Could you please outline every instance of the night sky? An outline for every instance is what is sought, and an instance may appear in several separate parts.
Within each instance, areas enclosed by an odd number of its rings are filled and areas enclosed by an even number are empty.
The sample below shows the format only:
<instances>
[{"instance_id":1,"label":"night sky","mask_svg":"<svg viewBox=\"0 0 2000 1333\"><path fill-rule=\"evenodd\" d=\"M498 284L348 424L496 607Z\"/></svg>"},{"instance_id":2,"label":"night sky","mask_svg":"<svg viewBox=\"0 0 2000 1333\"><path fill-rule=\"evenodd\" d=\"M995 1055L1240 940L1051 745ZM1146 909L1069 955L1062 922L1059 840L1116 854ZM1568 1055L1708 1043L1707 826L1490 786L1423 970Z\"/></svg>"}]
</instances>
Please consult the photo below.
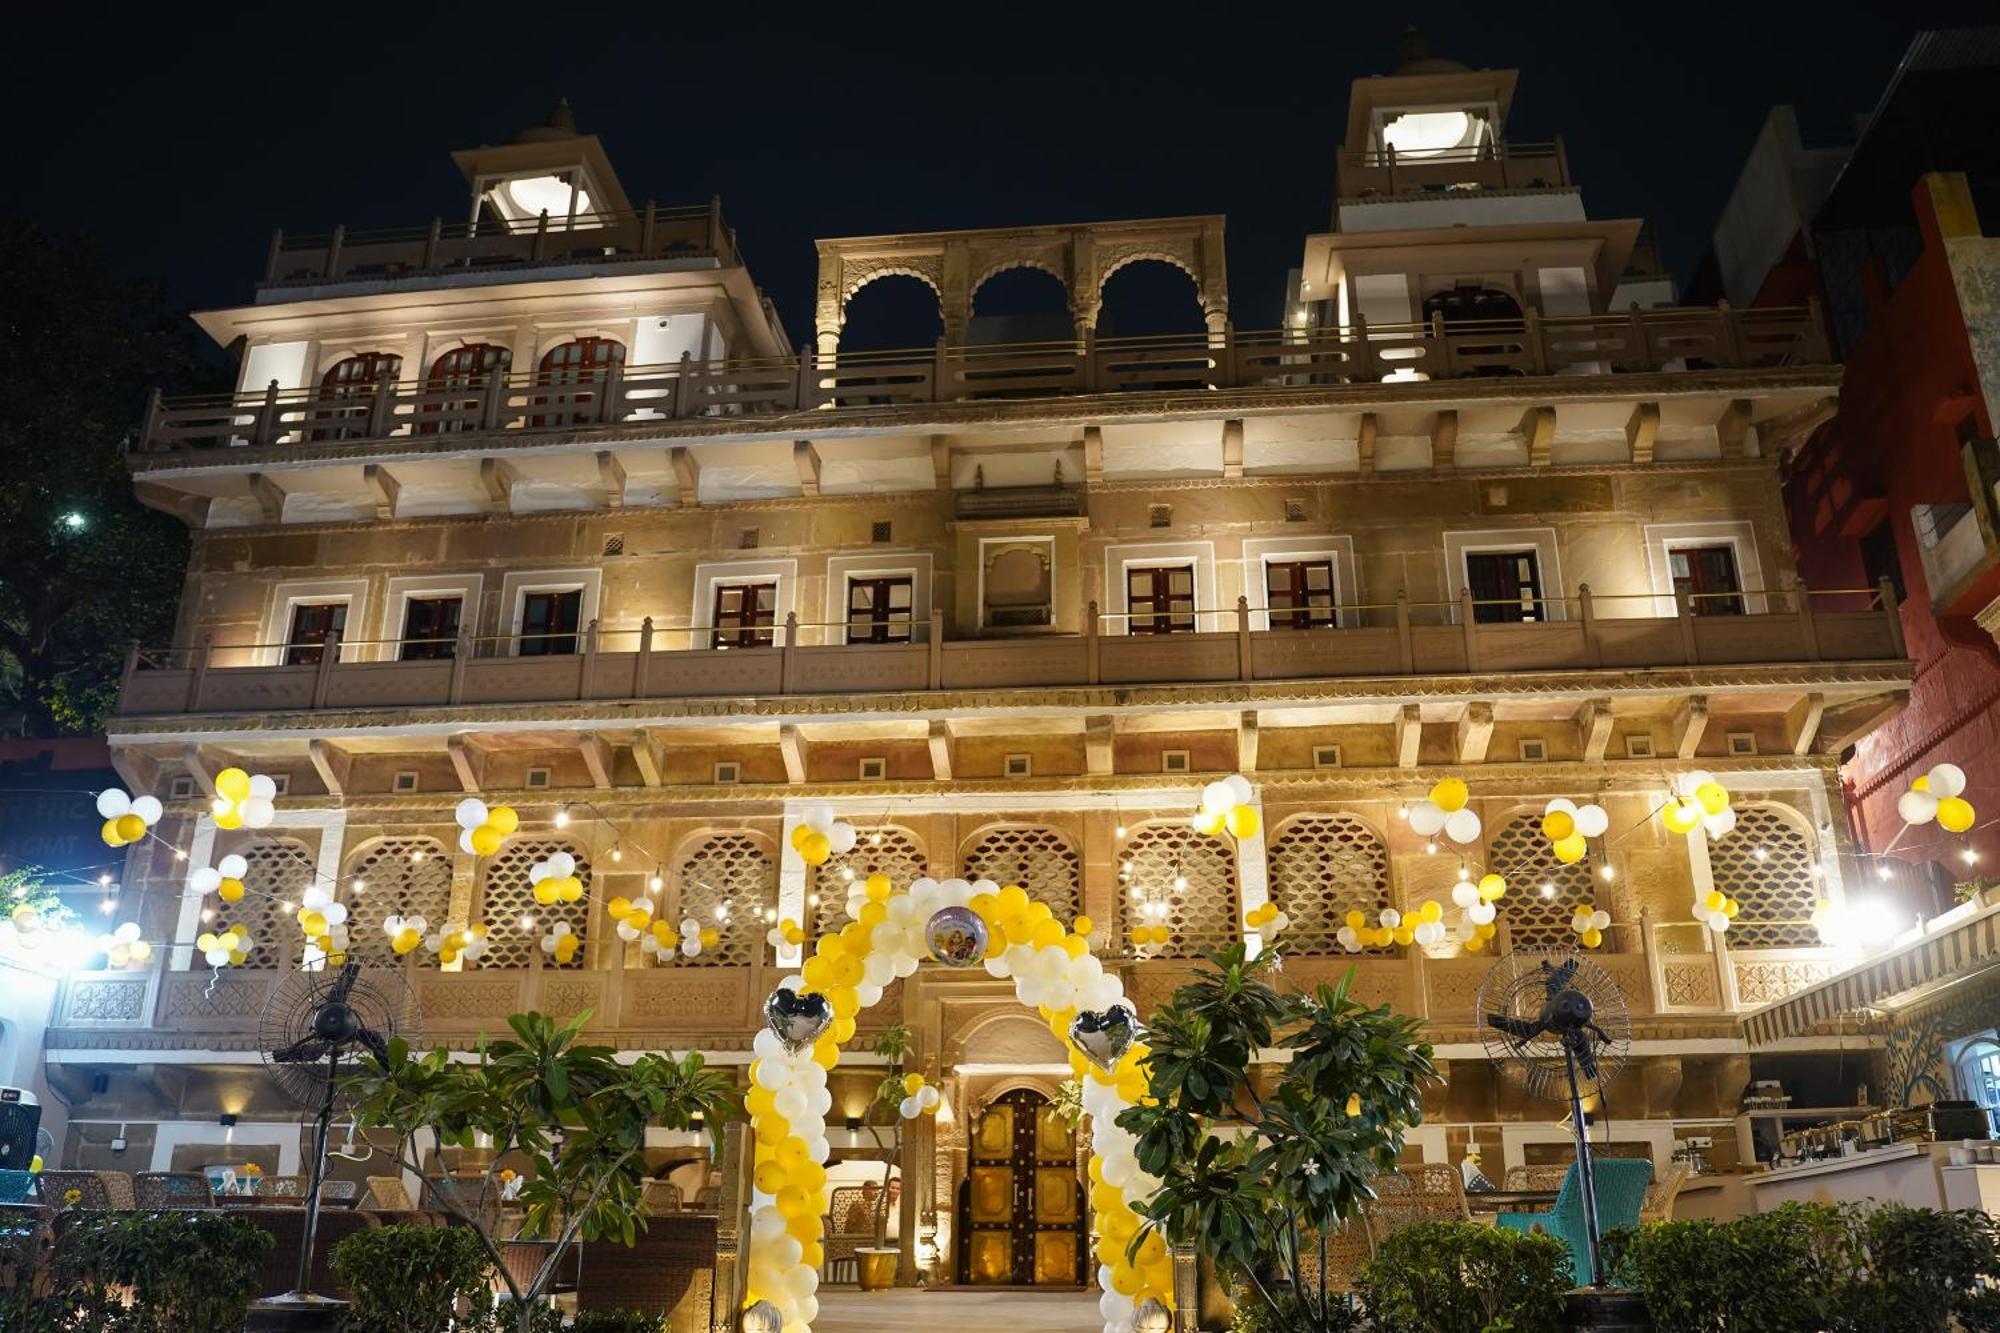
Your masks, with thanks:
<instances>
[{"instance_id":1,"label":"night sky","mask_svg":"<svg viewBox=\"0 0 2000 1333\"><path fill-rule=\"evenodd\" d=\"M776 302L794 342L810 342L816 236L1226 212L1233 316L1239 328L1272 327L1304 234L1326 230L1350 80L1390 69L1410 7L1213 5L1198 9L940 5L916 10L823 5L794 20L764 4L647 8L546 3L517 12L504 5L394 5L158 7L151 18L67 10L68 30L20 47L11 72L15 145L0 208L61 231L93 233L119 267L167 282L171 299L192 308L248 300L273 226L302 233L463 217L467 198L448 151L507 139L567 95L582 130L600 134L630 198L675 204L720 194L758 282ZM1836 129L1872 106L1915 30L1994 20L1996 4L1739 3L1720 5L1431 4L1417 10L1435 51L1473 65L1522 69L1508 135L1531 142L1562 134L1592 215L1650 218L1678 275L1691 271L1769 104L1793 101L1808 132Z\"/></svg>"}]
</instances>

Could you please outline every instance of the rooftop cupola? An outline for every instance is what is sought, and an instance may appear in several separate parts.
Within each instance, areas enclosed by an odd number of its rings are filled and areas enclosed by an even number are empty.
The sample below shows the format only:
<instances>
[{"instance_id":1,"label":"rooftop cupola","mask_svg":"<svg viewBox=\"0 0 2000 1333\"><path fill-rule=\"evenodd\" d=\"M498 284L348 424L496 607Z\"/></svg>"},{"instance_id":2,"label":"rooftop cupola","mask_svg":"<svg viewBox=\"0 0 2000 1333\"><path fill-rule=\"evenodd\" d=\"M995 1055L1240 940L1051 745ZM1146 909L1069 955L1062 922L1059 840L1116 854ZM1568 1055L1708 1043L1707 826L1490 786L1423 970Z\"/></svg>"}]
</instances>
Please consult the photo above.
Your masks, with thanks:
<instances>
[{"instance_id":1,"label":"rooftop cupola","mask_svg":"<svg viewBox=\"0 0 2000 1333\"><path fill-rule=\"evenodd\" d=\"M505 144L457 151L452 156L472 187L472 218L477 223L483 208L499 218L512 230L532 230L546 212L551 229L602 225L603 216L627 213L631 208L597 136L578 133L573 111L566 98L558 101L541 124L524 129Z\"/></svg>"}]
</instances>

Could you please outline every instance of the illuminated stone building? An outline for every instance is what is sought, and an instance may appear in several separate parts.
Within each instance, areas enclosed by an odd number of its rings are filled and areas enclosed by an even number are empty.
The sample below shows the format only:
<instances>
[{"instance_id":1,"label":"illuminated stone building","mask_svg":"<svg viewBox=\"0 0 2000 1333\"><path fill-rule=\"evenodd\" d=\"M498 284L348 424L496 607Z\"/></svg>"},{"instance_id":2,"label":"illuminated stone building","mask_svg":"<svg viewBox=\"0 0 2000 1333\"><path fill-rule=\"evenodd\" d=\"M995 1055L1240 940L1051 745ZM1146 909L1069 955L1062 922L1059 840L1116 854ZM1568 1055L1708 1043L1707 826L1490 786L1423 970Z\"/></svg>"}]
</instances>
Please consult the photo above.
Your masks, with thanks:
<instances>
[{"instance_id":1,"label":"illuminated stone building","mask_svg":"<svg viewBox=\"0 0 2000 1333\"><path fill-rule=\"evenodd\" d=\"M1795 586L1774 460L1825 415L1840 381L1813 311L1684 309L1636 250L1638 222L1589 218L1563 147L1507 137L1514 71L1475 71L1412 50L1395 74L1356 82L1329 232L1309 237L1282 330L1232 325L1220 216L822 240L813 336L794 347L759 291L717 206L663 208L628 197L598 140L562 124L456 157L471 190L465 217L393 233L274 237L252 300L196 318L243 366L230 398L154 404L131 459L141 496L187 519L196 539L176 641L135 653L110 740L131 786L169 799L163 844L135 851L126 896L173 947L154 969L74 976L55 999L46 1060L69 1099L69 1157L129 1169L207 1160L234 1113L233 1144L297 1169L295 1116L261 1086L254 1035L265 995L300 943L273 897L245 900L256 951L215 978L192 952L207 904L181 895L186 870L234 849L276 896L337 884L367 964L408 970L431 1039L467 1045L512 1009L582 1012L620 1048L697 1048L744 1063L764 995L797 957L765 943L769 919L838 923L849 870L1018 880L1067 919L1088 914L1098 949L1148 1008L1268 899L1290 914L1283 975L1300 984L1358 969L1358 992L1423 1016L1449 1076L1410 1152L1450 1162L1476 1137L1492 1166L1553 1159L1568 1133L1491 1072L1471 1016L1488 958L1446 946L1342 953L1343 915L1445 896L1463 868L1507 874L1500 945L1561 948L1585 899L1615 918L1601 953L1633 1010L1636 1060L1610 1107L1612 1142L1665 1159L1680 1138L1712 1134L1726 1157L1747 1078L1791 1076L1787 1052L1752 1058L1738 1017L1834 970L1806 916L1848 884L1828 759L1894 706L1909 684L1896 621L1861 591L1809 596ZM936 1280L1077 1282L1083 1270L1074 1149L1020 1150L976 1133L988 1107L1038 1108L1066 1074L1061 1049L1003 982L930 968L897 985L863 1025L908 1023L949 1108L908 1135L900 1235ZM1030 347L967 340L983 283L1024 266L1062 282L1074 338ZM849 300L889 275L935 291L944 338L906 353L843 350ZM1143 340L1102 336L1106 283L1131 264L1171 265L1191 284L1187 331ZM717 923L720 945L665 963L618 939L600 904L650 887L664 917ZM1736 793L1739 828L1713 846L1652 819L1672 776L1699 766ZM474 965L392 956L378 922L390 912L488 924L493 945ZM1466 779L1486 833L1468 849L1416 837L1398 811L1445 774ZM281 780L276 824L228 833L206 813L214 774L232 764ZM1264 830L1239 845L1188 828L1201 785L1239 770L1254 783ZM1603 802L1612 828L1580 865L1557 866L1537 828L1552 796ZM812 871L790 849L790 826L818 798L864 830L853 854ZM468 792L521 810L523 828L490 859L458 853L453 808ZM584 863L596 904L537 907L527 868L556 847ZM1690 901L1715 885L1743 904L1726 940L1691 922ZM866 1106L868 1055L836 1075L836 1123ZM536 947L557 916L585 941L568 967ZM1019 1179L1021 1217L967 1215ZM1169 943L1134 949L1131 927L1167 923Z\"/></svg>"}]
</instances>

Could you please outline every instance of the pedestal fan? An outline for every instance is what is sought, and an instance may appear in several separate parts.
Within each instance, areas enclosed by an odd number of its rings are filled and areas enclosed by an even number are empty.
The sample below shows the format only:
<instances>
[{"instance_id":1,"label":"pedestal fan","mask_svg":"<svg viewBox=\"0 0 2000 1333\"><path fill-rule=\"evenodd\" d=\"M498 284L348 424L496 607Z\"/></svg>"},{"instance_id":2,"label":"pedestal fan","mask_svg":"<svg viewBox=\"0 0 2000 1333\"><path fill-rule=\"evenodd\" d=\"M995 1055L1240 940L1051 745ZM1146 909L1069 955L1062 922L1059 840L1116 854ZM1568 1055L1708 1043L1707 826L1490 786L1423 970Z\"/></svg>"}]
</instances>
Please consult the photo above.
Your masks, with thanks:
<instances>
[{"instance_id":1,"label":"pedestal fan","mask_svg":"<svg viewBox=\"0 0 2000 1333\"><path fill-rule=\"evenodd\" d=\"M346 1303L312 1293L310 1286L332 1119L347 1096L342 1086L343 1066L367 1059L386 1064L390 1038L413 1039L417 1034L417 1017L413 1001L400 977L390 972L364 975L359 963L347 962L337 969L288 972L281 977L264 1009L258 1041L274 1086L315 1115L315 1132L296 1282L292 1291L254 1303L246 1329L298 1329L331 1327L344 1312Z\"/></svg>"},{"instance_id":2,"label":"pedestal fan","mask_svg":"<svg viewBox=\"0 0 2000 1333\"><path fill-rule=\"evenodd\" d=\"M1585 1231L1585 1269L1593 1288L1604 1286L1595 1178L1583 1103L1615 1079L1629 1052L1631 1028L1625 1000L1611 976L1596 962L1577 954L1512 953L1497 962L1482 983L1477 1002L1488 1057L1532 1095L1569 1103Z\"/></svg>"}]
</instances>

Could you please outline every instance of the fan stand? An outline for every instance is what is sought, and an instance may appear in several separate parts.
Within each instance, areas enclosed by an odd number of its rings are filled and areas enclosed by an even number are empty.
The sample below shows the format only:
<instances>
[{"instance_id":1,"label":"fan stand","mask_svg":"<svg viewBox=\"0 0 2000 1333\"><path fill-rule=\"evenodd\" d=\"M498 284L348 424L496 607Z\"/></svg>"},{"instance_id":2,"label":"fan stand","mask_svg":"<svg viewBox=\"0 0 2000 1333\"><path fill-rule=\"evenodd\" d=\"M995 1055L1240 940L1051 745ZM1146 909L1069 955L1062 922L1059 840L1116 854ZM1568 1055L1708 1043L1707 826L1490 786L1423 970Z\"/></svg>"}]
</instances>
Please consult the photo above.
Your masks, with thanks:
<instances>
[{"instance_id":1,"label":"fan stand","mask_svg":"<svg viewBox=\"0 0 2000 1333\"><path fill-rule=\"evenodd\" d=\"M1639 1333L1652 1327L1642 1300L1634 1293L1607 1285L1603 1269L1593 1159L1580 1090L1577 1057L1570 1040L1589 1040L1581 1034L1563 1041L1578 1179L1582 1194L1585 1225L1585 1265L1588 1283L1567 1295L1567 1327L1589 1333Z\"/></svg>"},{"instance_id":2,"label":"fan stand","mask_svg":"<svg viewBox=\"0 0 2000 1333\"><path fill-rule=\"evenodd\" d=\"M1587 1123L1582 1105L1576 1057L1569 1038L1563 1042L1567 1074L1578 1180L1582 1195L1585 1224L1585 1266L1591 1288L1605 1286L1600 1249L1600 1231L1593 1165Z\"/></svg>"},{"instance_id":3,"label":"fan stand","mask_svg":"<svg viewBox=\"0 0 2000 1333\"><path fill-rule=\"evenodd\" d=\"M310 1286L330 1137L330 1128L335 1105L339 1052L337 1047L328 1054L326 1091L316 1117L314 1148L295 1285L290 1292L254 1301L247 1312L243 1333L334 1333L345 1319L349 1302L313 1293Z\"/></svg>"}]
</instances>

